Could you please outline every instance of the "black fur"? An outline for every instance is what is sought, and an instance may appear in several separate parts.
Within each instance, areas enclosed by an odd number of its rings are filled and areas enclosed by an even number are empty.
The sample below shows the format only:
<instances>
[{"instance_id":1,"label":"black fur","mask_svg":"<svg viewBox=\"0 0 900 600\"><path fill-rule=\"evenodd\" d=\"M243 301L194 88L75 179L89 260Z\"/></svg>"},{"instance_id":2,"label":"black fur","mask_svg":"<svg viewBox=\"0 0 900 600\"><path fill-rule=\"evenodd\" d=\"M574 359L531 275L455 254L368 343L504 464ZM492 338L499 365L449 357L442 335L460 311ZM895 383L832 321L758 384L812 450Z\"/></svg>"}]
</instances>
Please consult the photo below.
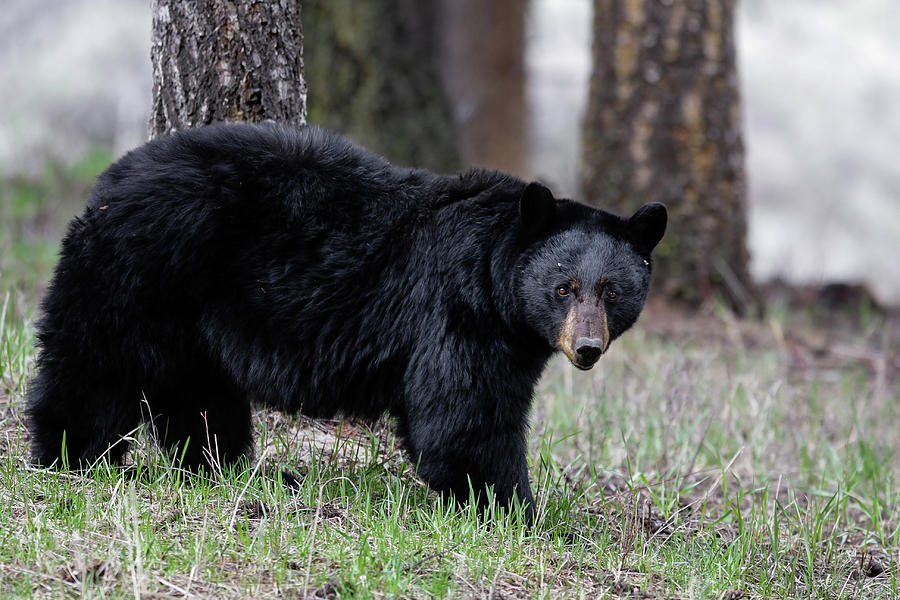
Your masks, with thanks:
<instances>
[{"instance_id":1,"label":"black fur","mask_svg":"<svg viewBox=\"0 0 900 600\"><path fill-rule=\"evenodd\" d=\"M557 294L559 283L577 279L584 290L616 285L620 301L598 304L589 315L607 314L611 340L635 322L650 284L649 254L665 227L665 210L653 204L634 222L566 200L555 200L546 188L498 172L475 170L456 177L396 167L341 137L319 129L245 125L215 126L181 132L152 142L126 155L99 177L83 215L71 222L37 330L41 353L28 396L33 455L39 465L61 464L62 436L71 466L86 466L104 453L116 463L128 448L122 437L151 415L162 443L180 452L188 438L185 465L199 466L209 436L220 461L230 462L248 454L251 446L250 402L324 418L340 414L374 418L386 411L397 418L411 457L430 486L464 499L491 483L498 501L508 504L515 495L533 505L526 469L525 434L534 385L559 341L569 304L585 298Z\"/></svg>"}]
</instances>

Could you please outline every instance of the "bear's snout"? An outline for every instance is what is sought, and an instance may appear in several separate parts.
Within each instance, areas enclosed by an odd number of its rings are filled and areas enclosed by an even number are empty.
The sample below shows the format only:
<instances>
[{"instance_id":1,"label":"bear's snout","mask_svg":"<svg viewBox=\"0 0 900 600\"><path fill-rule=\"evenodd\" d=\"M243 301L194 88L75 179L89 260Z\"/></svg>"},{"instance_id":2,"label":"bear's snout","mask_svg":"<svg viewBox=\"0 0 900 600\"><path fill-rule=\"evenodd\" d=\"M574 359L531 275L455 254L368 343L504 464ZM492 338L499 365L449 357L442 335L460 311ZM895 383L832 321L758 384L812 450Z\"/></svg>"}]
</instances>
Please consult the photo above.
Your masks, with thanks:
<instances>
[{"instance_id":1,"label":"bear's snout","mask_svg":"<svg viewBox=\"0 0 900 600\"><path fill-rule=\"evenodd\" d=\"M584 369L589 369L595 364L602 354L605 348L605 344L603 338L593 338L581 337L576 340L575 349L575 363L577 367Z\"/></svg>"},{"instance_id":2,"label":"bear's snout","mask_svg":"<svg viewBox=\"0 0 900 600\"><path fill-rule=\"evenodd\" d=\"M560 329L558 341L559 347L566 355L574 366L582 370L589 370L606 350L609 344L609 334L605 312L598 301L578 303L573 306L568 313Z\"/></svg>"}]
</instances>

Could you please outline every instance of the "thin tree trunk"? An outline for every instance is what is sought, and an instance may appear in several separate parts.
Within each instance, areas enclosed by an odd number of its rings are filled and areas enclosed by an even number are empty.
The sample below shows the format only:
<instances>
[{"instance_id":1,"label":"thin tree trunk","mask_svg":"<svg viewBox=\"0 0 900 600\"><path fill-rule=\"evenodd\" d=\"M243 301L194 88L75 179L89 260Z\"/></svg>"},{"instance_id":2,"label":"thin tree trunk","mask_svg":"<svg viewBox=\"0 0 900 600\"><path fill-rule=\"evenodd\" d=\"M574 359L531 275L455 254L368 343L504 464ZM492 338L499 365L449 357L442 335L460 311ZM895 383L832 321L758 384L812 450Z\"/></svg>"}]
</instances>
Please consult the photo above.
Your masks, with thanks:
<instances>
[{"instance_id":1,"label":"thin tree trunk","mask_svg":"<svg viewBox=\"0 0 900 600\"><path fill-rule=\"evenodd\" d=\"M210 0L203 2L171 0L154 0L151 57L153 68L153 101L149 129L150 138L179 129L224 121L271 119L283 123L304 124L306 116L306 86L303 76L302 37L299 0Z\"/></svg>"},{"instance_id":2,"label":"thin tree trunk","mask_svg":"<svg viewBox=\"0 0 900 600\"><path fill-rule=\"evenodd\" d=\"M719 292L738 312L757 304L754 285L749 275L746 242L746 194L739 94L736 74L734 32L734 0L674 0L667 2L640 0L594 0L593 68L584 133L583 194L587 201L628 213L643 201L664 201L670 209L670 228L657 254L656 285L664 294L696 305Z\"/></svg>"},{"instance_id":3,"label":"thin tree trunk","mask_svg":"<svg viewBox=\"0 0 900 600\"><path fill-rule=\"evenodd\" d=\"M491 167L527 177L529 173L527 146L528 139L524 57L526 0L442 0L443 71L454 108L463 160L467 165Z\"/></svg>"},{"instance_id":4,"label":"thin tree trunk","mask_svg":"<svg viewBox=\"0 0 900 600\"><path fill-rule=\"evenodd\" d=\"M307 50L306 75L310 84L309 121L341 132L399 164L423 167L441 171L456 170L459 165L459 155L449 102L440 76L436 0L304 0L304 22Z\"/></svg>"}]
</instances>

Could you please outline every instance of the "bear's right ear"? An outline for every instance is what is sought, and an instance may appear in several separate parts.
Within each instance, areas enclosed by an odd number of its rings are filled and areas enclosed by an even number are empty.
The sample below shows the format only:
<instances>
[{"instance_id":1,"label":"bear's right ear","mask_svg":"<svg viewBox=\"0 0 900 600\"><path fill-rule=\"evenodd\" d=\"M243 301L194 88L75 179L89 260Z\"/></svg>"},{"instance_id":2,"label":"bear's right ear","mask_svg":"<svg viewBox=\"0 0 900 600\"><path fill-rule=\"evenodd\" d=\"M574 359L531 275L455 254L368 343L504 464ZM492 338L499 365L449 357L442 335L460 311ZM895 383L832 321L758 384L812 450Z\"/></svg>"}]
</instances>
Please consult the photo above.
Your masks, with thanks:
<instances>
[{"instance_id":1,"label":"bear's right ear","mask_svg":"<svg viewBox=\"0 0 900 600\"><path fill-rule=\"evenodd\" d=\"M522 193L519 204L519 217L522 229L526 234L533 235L537 234L548 228L554 219L556 211L556 202L550 190L545 186L537 182L528 183Z\"/></svg>"}]
</instances>

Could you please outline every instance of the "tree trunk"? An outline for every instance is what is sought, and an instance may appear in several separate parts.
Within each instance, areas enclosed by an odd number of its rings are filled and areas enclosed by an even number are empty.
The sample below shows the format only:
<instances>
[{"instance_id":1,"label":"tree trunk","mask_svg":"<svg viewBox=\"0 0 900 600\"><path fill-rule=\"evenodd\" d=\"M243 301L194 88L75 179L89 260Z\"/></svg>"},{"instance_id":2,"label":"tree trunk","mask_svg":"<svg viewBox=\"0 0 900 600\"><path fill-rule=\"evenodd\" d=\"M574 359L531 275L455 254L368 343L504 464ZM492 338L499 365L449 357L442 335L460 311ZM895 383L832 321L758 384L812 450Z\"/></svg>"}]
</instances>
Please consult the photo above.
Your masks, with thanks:
<instances>
[{"instance_id":1,"label":"tree trunk","mask_svg":"<svg viewBox=\"0 0 900 600\"><path fill-rule=\"evenodd\" d=\"M526 177L530 175L527 147L528 138L524 56L526 0L442 0L443 70L454 109L463 162L468 165L491 167Z\"/></svg>"},{"instance_id":2,"label":"tree trunk","mask_svg":"<svg viewBox=\"0 0 900 600\"><path fill-rule=\"evenodd\" d=\"M226 121L271 119L280 122L300 125L306 122L306 86L303 76L303 50L299 0L244 1L236 0L209 0L205 2L184 2L176 0L154 0L151 58L153 67L153 101L149 129L151 138L179 129Z\"/></svg>"},{"instance_id":3,"label":"tree trunk","mask_svg":"<svg viewBox=\"0 0 900 600\"><path fill-rule=\"evenodd\" d=\"M669 2L638 0L594 0L594 31L593 66L583 140L584 150L582 191L587 201L628 213L643 202L656 200L666 203L670 211L670 227L657 253L655 276L658 288L667 296L696 305L719 293L739 312L757 305L756 294L748 269L744 159L734 41L734 0L673 0Z\"/></svg>"},{"instance_id":4,"label":"tree trunk","mask_svg":"<svg viewBox=\"0 0 900 600\"><path fill-rule=\"evenodd\" d=\"M459 168L459 157L449 103L442 82L439 71L436 0L304 0L304 24L307 50L306 75L310 84L309 121L341 132L399 164L424 167L440 171L450 171Z\"/></svg>"}]
</instances>

